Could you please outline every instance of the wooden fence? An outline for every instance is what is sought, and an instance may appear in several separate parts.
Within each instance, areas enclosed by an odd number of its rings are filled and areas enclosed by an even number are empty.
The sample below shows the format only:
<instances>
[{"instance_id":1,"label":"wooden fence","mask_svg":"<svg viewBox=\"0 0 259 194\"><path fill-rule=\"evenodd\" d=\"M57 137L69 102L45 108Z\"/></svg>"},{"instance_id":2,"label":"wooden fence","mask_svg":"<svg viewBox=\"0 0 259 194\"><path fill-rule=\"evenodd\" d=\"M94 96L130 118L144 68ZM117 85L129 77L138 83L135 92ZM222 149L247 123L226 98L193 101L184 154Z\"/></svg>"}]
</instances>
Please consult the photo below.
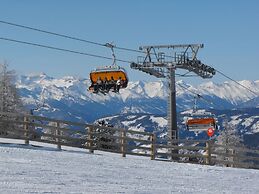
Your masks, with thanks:
<instances>
[{"instance_id":1,"label":"wooden fence","mask_svg":"<svg viewBox=\"0 0 259 194\"><path fill-rule=\"evenodd\" d=\"M210 164L213 165L217 165L234 167L245 168L250 168L259 169L259 150L244 148L246 147L241 147L231 146L221 145L217 144L212 141L211 144L211 159Z\"/></svg>"},{"instance_id":2,"label":"wooden fence","mask_svg":"<svg viewBox=\"0 0 259 194\"><path fill-rule=\"evenodd\" d=\"M251 150L251 149L226 146L216 144L213 140L208 141L204 140L176 140L166 141L159 139L157 139L154 133L135 131L109 127L61 120L38 116L26 115L10 113L0 113L0 136L2 137L18 139L23 139L26 145L33 141L55 144L59 150L64 146L69 146L88 149L90 153L94 153L95 150L98 150L119 153L124 157L128 154L132 155L145 156L150 157L151 160L176 161L180 162L197 163L211 165L215 165L235 167L252 168L259 169L259 150Z\"/></svg>"},{"instance_id":3,"label":"wooden fence","mask_svg":"<svg viewBox=\"0 0 259 194\"><path fill-rule=\"evenodd\" d=\"M69 146L82 148L86 148L92 153L96 150L108 151L110 152L121 153L124 158L126 154L146 156L150 156L149 152L154 134L145 132L127 130L123 129L88 124L61 120L38 116L16 114L12 113L0 113L0 136L3 137L17 139L24 139L25 144L29 144L29 141L36 141L46 143L56 144L58 149L61 149L61 146Z\"/></svg>"}]
</instances>

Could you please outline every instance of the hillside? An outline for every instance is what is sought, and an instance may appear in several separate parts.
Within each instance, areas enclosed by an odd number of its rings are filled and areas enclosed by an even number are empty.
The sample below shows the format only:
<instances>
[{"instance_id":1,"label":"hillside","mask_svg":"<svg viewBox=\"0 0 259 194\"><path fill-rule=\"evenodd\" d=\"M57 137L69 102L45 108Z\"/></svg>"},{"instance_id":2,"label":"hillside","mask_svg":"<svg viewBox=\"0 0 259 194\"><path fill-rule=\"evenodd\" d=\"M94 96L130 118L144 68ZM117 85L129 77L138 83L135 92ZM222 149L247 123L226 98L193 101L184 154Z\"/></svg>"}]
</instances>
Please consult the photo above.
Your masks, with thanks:
<instances>
[{"instance_id":1,"label":"hillside","mask_svg":"<svg viewBox=\"0 0 259 194\"><path fill-rule=\"evenodd\" d=\"M38 147L32 146L27 146L16 144L22 141L16 140L0 139L0 169L2 176L0 176L0 192L3 193L100 193L207 193L259 193L259 188L257 183L259 178L259 171L240 169L177 163L172 162L152 161L148 158L129 156L122 158L121 155L102 152L97 152L94 154L88 154L86 150L65 147L63 151L58 151L50 145L46 144L33 143ZM14 143L12 144L3 144L3 142Z\"/></svg>"},{"instance_id":2,"label":"hillside","mask_svg":"<svg viewBox=\"0 0 259 194\"><path fill-rule=\"evenodd\" d=\"M259 127L259 108L248 108L250 109L228 110L212 110L213 114L217 115L219 129L216 133L216 136L221 130L225 130L222 125L223 120L227 118L230 124L238 131L240 136L244 137L246 145L255 147L259 147L258 141ZM108 123L131 130L152 132L154 131L156 133L157 137L164 138L167 136L167 118L165 114L161 115L154 114L138 113L129 113L125 114L114 115L109 117L100 118ZM178 114L178 122L179 138L182 139L190 138L199 139L207 139L209 138L206 133L206 131L201 132L196 134L187 130L185 124L186 119L189 115L189 111L184 111Z\"/></svg>"}]
</instances>

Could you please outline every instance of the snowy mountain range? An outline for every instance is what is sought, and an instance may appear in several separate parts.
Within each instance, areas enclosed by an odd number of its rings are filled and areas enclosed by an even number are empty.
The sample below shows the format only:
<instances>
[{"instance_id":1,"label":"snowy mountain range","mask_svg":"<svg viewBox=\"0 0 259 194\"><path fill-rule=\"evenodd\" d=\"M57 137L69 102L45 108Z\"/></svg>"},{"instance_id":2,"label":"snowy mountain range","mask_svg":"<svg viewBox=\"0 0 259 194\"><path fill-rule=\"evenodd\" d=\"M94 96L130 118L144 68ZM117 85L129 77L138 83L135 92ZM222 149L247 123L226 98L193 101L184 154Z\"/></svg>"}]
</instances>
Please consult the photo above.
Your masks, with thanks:
<instances>
[{"instance_id":1,"label":"snowy mountain range","mask_svg":"<svg viewBox=\"0 0 259 194\"><path fill-rule=\"evenodd\" d=\"M127 89L121 89L119 94L113 93L106 95L89 93L88 88L90 81L85 79L81 79L67 76L59 79L52 78L43 73L34 75L22 76L17 80L16 85L19 90L25 105L30 108L35 108L39 106L38 114L68 118L72 117L77 120L84 120L90 122L101 117L123 113L138 113L163 114L167 114L167 101L168 95L166 82L161 81L151 82L146 82L138 81L129 83ZM230 109L246 107L259 107L259 97L233 82L225 82L221 84L216 84L212 82L208 82L195 87L182 81L178 81L176 86L177 92L177 111L183 111L192 108L194 104L194 93L200 94L203 98L197 101L197 105L201 108L226 109ZM259 80L255 81L249 81L246 80L238 82L247 87L253 89L254 92L259 93Z\"/></svg>"},{"instance_id":2,"label":"snowy mountain range","mask_svg":"<svg viewBox=\"0 0 259 194\"><path fill-rule=\"evenodd\" d=\"M17 79L16 86L19 90L23 101L28 110L34 108L34 114L60 119L91 123L102 118L113 124L119 124L126 128L130 128L135 130L158 131L158 136L162 137L166 136L166 132L167 120L166 121L168 92L167 83L162 81L148 82L138 81L129 83L127 89L121 89L119 94L112 92L106 95L89 93L88 88L91 82L86 79L81 79L69 76L58 79L52 78L42 73L33 75L21 76ZM178 125L181 129L181 135L186 136L191 135L185 130L184 123L184 114L192 109L194 105L194 97L196 93L203 97L197 100L197 104L198 108L209 110L217 116L221 122L225 116L242 134L250 134L259 133L259 97L248 91L243 87L233 82L225 82L221 84L216 84L212 82L208 82L197 86L193 86L182 81L178 81L176 86L177 96ZM259 80L255 81L244 80L239 83L259 94ZM199 135L204 136L204 134Z\"/></svg>"}]
</instances>

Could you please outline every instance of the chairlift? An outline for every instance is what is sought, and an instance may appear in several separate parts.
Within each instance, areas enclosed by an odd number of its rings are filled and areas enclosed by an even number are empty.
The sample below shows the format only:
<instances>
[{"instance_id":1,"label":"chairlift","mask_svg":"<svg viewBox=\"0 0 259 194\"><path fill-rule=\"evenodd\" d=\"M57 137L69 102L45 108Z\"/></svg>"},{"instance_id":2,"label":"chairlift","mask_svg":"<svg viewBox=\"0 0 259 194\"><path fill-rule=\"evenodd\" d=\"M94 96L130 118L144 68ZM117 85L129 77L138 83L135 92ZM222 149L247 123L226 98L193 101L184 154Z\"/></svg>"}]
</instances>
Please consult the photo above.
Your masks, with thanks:
<instances>
[{"instance_id":1,"label":"chairlift","mask_svg":"<svg viewBox=\"0 0 259 194\"><path fill-rule=\"evenodd\" d=\"M109 66L100 67L95 69L96 70L91 71L90 76L91 84L89 88L89 91L94 93L98 93L100 92L104 94L108 93L109 91L118 92L119 92L119 89L124 88L126 88L128 83L128 79L127 74L125 69L121 67L116 64L116 58L114 52L114 45L108 43L104 45L110 48L111 48L112 52L113 60L113 64ZM115 83L119 82L120 82L119 85Z\"/></svg>"},{"instance_id":2,"label":"chairlift","mask_svg":"<svg viewBox=\"0 0 259 194\"><path fill-rule=\"evenodd\" d=\"M213 128L211 129L216 130L217 128L217 122L215 118L211 115L194 115L196 116L188 119L187 118L186 125L187 129L190 131L206 131L210 128Z\"/></svg>"},{"instance_id":3,"label":"chairlift","mask_svg":"<svg viewBox=\"0 0 259 194\"><path fill-rule=\"evenodd\" d=\"M196 102L196 98L195 96L195 101L193 111L190 116L191 117L187 119L186 124L187 130L197 132L203 131L207 131L210 129L214 130L214 132L217 128L217 121L214 115L209 112L202 112L197 110Z\"/></svg>"}]
</instances>

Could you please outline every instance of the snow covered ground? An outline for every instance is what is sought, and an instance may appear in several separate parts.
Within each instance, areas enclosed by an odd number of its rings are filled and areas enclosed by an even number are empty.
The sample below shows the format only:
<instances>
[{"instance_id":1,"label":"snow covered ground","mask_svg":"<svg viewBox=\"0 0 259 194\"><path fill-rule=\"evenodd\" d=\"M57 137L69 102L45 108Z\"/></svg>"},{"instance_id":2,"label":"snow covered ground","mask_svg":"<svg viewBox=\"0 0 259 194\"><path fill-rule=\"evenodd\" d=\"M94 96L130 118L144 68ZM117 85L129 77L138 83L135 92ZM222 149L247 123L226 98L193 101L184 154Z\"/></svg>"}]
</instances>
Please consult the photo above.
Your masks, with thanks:
<instances>
[{"instance_id":1,"label":"snow covered ground","mask_svg":"<svg viewBox=\"0 0 259 194\"><path fill-rule=\"evenodd\" d=\"M188 164L183 164L171 162L153 161L146 157L129 156L122 158L120 154L114 154L102 152L96 152L90 155L87 150L64 147L65 150L61 151L56 150L55 146L46 144L32 143L35 145L40 145L45 147L40 147L20 145L14 143L23 143L23 141L2 139L0 138L0 194L23 193L207 193L259 193L259 170L253 170L217 167ZM4 144L4 142L12 143L14 144Z\"/></svg>"}]
</instances>

